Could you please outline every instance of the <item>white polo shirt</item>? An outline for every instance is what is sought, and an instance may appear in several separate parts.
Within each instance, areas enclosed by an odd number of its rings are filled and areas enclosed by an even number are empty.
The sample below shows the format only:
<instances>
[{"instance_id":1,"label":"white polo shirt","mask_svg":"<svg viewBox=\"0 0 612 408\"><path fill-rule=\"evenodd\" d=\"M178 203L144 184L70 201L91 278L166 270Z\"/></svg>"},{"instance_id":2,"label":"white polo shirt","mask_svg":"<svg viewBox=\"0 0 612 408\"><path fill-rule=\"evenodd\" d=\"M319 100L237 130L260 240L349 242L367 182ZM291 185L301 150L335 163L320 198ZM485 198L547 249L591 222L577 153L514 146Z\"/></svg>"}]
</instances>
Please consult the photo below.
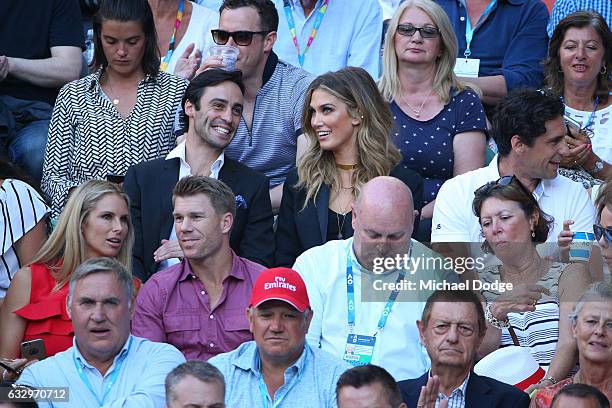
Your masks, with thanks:
<instances>
[{"instance_id":1,"label":"white polo shirt","mask_svg":"<svg viewBox=\"0 0 612 408\"><path fill-rule=\"evenodd\" d=\"M483 242L484 238L481 234L481 227L477 218L472 211L472 204L474 197L474 191L488 182L498 180L500 176L497 164L497 156L495 156L488 166L465 173L448 180L443 184L437 196L433 212L431 242ZM540 207L545 213L554 218L553 227L548 236L547 242L556 242L559 234L562 229L564 220L573 220L572 231L593 232L592 226L595 219L595 209L582 185L563 176L559 175L553 179L543 179L534 190L533 194Z\"/></svg>"}]
</instances>

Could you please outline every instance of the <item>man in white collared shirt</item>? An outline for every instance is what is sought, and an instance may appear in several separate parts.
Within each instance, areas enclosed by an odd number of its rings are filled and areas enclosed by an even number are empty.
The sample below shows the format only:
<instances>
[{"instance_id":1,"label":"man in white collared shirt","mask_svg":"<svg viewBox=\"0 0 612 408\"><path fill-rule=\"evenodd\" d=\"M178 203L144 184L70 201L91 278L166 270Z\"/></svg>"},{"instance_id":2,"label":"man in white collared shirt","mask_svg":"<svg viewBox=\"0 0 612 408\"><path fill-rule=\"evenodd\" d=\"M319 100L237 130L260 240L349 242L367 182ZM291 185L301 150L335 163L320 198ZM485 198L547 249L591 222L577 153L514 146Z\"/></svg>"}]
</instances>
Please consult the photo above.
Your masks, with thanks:
<instances>
[{"instance_id":1,"label":"man in white collared shirt","mask_svg":"<svg viewBox=\"0 0 612 408\"><path fill-rule=\"evenodd\" d=\"M573 220L572 231L592 232L592 225L595 218L594 208L582 185L558 174L559 163L563 155L567 154L568 149L565 141L566 129L563 117L564 107L558 97L546 94L541 91L528 90L517 92L504 99L500 104L492 122L492 132L499 150L499 155L492 160L489 166L462 174L445 182L438 193L432 221L432 242L437 243L468 242L478 243L484 240L478 220L472 210L475 190L488 182L497 180L502 176L515 175L525 188L532 192L542 211L554 218L553 227L548 236L548 242L556 242L565 220Z\"/></svg>"},{"instance_id":2,"label":"man in white collared shirt","mask_svg":"<svg viewBox=\"0 0 612 408\"><path fill-rule=\"evenodd\" d=\"M135 234L135 241L133 254L134 274L144 281L154 273L179 262L183 255L177 240L172 217L172 189L177 181L189 175L208 176L225 182L233 191L236 196L236 216L230 237L230 247L240 256L264 265L271 265L274 252L274 245L272 225L273 218L269 194L269 182L265 176L225 156L224 149L232 140L239 126L242 112L244 87L240 72L215 69L209 69L194 78L186 89L182 104L184 118L187 128L185 140L169 153L165 159L159 159L129 167L123 185L131 200L131 211Z\"/></svg>"}]
</instances>

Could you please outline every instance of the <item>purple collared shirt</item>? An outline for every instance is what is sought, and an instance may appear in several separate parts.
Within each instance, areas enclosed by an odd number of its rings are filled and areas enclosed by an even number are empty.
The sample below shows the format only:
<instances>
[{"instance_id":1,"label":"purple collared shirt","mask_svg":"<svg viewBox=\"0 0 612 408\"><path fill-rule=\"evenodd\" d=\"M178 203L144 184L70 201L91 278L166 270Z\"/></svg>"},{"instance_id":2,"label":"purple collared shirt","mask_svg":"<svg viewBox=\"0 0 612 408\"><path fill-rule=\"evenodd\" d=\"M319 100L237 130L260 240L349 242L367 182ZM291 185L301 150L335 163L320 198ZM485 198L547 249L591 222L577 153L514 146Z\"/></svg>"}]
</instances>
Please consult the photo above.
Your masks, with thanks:
<instances>
[{"instance_id":1,"label":"purple collared shirt","mask_svg":"<svg viewBox=\"0 0 612 408\"><path fill-rule=\"evenodd\" d=\"M192 273L189 263L185 260L153 275L144 285L138 295L132 325L132 334L154 341L172 344L182 352L187 359L207 360L215 355L233 350L243 343L253 339L245 312L248 306L253 285L259 274L265 267L233 254L232 269L223 282L223 290L218 304L211 308L209 296L200 280Z\"/></svg>"}]
</instances>

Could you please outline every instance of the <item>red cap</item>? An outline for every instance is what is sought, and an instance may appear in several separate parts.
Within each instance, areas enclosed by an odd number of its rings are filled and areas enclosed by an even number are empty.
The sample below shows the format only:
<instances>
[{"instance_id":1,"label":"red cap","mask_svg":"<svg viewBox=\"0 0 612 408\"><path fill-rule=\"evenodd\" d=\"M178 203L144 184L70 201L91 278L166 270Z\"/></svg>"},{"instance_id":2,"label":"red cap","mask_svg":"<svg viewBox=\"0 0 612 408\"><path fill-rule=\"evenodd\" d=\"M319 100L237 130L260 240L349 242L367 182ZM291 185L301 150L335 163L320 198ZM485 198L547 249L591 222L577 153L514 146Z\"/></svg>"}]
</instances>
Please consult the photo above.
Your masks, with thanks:
<instances>
[{"instance_id":1,"label":"red cap","mask_svg":"<svg viewBox=\"0 0 612 408\"><path fill-rule=\"evenodd\" d=\"M250 306L256 307L269 300L279 300L284 301L290 304L300 312L304 312L310 305L305 283L297 272L289 268L279 267L265 270L261 273L254 284L250 302Z\"/></svg>"}]
</instances>

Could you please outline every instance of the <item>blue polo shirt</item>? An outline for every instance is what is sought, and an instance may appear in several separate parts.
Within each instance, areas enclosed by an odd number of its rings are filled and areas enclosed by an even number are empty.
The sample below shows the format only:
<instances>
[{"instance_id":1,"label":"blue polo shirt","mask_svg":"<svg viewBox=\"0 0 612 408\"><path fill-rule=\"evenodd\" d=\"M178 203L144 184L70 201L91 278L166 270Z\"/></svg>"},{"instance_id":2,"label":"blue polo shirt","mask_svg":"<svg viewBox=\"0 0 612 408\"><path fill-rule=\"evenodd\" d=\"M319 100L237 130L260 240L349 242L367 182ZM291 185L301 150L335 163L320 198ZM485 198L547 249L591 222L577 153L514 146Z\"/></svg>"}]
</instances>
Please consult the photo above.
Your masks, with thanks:
<instances>
[{"instance_id":1,"label":"blue polo shirt","mask_svg":"<svg viewBox=\"0 0 612 408\"><path fill-rule=\"evenodd\" d=\"M539 87L543 81L543 70L540 64L547 54L548 38L546 31L548 20L548 12L544 3L540 0L498 0L491 13L476 26L471 46L471 58L480 59L479 76L486 76L503 75L506 81L508 91L523 87ZM463 0L435 0L443 8L449 17L458 41L458 57L463 57L466 46L466 38L465 34L467 11Z\"/></svg>"}]
</instances>

